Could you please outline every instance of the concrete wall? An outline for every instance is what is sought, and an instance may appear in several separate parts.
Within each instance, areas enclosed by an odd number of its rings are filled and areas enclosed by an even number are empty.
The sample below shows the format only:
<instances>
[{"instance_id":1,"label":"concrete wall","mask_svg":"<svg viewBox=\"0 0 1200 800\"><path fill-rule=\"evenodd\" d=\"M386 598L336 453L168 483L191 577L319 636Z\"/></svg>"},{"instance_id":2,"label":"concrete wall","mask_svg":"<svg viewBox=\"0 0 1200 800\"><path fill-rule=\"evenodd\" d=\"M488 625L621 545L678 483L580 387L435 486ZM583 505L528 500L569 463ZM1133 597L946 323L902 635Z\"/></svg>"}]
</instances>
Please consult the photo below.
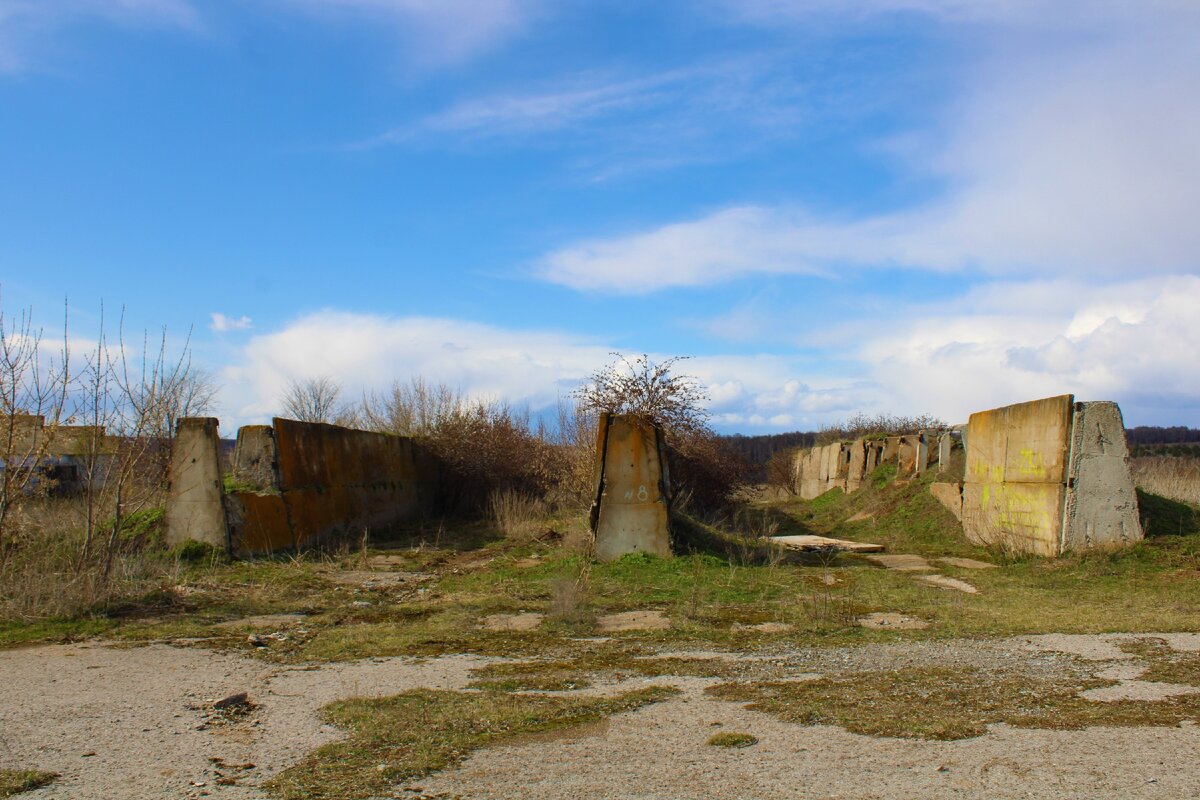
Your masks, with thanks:
<instances>
[{"instance_id":1,"label":"concrete wall","mask_svg":"<svg viewBox=\"0 0 1200 800\"><path fill-rule=\"evenodd\" d=\"M671 555L669 523L669 482L662 431L652 424L634 417L608 414L601 416L597 438L596 497L591 516L596 556L605 561L633 552L646 552L662 556Z\"/></svg>"},{"instance_id":2,"label":"concrete wall","mask_svg":"<svg viewBox=\"0 0 1200 800\"><path fill-rule=\"evenodd\" d=\"M235 491L228 496L230 539L235 552L255 553L307 546L338 533L356 536L373 529L377 533L420 515L431 507L441 471L435 459L409 438L321 424L275 418L269 430L259 426L240 434L234 456L235 480L243 478L255 485L256 491Z\"/></svg>"},{"instance_id":3,"label":"concrete wall","mask_svg":"<svg viewBox=\"0 0 1200 800\"><path fill-rule=\"evenodd\" d=\"M981 544L998 545L1017 551L1052 556L1068 551L1121 545L1142 539L1122 420L1116 404L1108 402L1076 403L1070 394L972 414L969 424L965 482L963 486L963 525L967 537Z\"/></svg>"},{"instance_id":4,"label":"concrete wall","mask_svg":"<svg viewBox=\"0 0 1200 800\"><path fill-rule=\"evenodd\" d=\"M963 502L963 525L967 537L980 544L1001 546L1020 552L1054 556L1059 553L1073 403L1071 394L971 414L969 422L970 447L967 454Z\"/></svg>"},{"instance_id":5,"label":"concrete wall","mask_svg":"<svg viewBox=\"0 0 1200 800\"><path fill-rule=\"evenodd\" d=\"M229 545L223 498L222 476L220 471L218 421L214 418L185 418L179 420L169 463L169 494L165 510L165 537L167 544L173 546L188 540L203 542L222 549Z\"/></svg>"},{"instance_id":6,"label":"concrete wall","mask_svg":"<svg viewBox=\"0 0 1200 800\"><path fill-rule=\"evenodd\" d=\"M167 505L168 541L175 542L190 538L225 547L238 554L260 553L306 546L336 534L360 535L365 529L377 533L426 512L432 504L442 472L436 460L408 438L320 424L274 419L272 426L249 426L240 430L233 458L235 490L222 496L215 420L183 419L173 447L171 489Z\"/></svg>"}]
</instances>

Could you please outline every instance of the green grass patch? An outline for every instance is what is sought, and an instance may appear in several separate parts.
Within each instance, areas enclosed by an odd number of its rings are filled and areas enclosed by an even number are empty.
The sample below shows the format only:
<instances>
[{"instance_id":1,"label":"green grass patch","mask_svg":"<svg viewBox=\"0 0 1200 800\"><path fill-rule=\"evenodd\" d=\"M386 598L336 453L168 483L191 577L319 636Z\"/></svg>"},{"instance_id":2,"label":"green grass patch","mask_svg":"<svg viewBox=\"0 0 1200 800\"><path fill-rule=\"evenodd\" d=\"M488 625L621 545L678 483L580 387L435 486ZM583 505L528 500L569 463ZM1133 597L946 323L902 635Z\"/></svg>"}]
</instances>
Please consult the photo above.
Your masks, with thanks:
<instances>
[{"instance_id":1,"label":"green grass patch","mask_svg":"<svg viewBox=\"0 0 1200 800\"><path fill-rule=\"evenodd\" d=\"M0 798L6 798L48 785L57 778L57 774L41 771L0 769Z\"/></svg>"},{"instance_id":2,"label":"green grass patch","mask_svg":"<svg viewBox=\"0 0 1200 800\"><path fill-rule=\"evenodd\" d=\"M1073 680L1065 674L1053 681L1039 681L1024 676L980 672L976 670L921 667L829 677L807 682L727 683L706 690L712 697L749 704L749 708L772 714L786 721L807 725L832 724L862 735L916 739L949 740L969 738L985 734L988 725L1002 723L1021 728L1076 729L1094 726L1126 727L1175 725L1184 720L1200 720L1200 697L1193 695L1172 697L1158 702L1131 701L1095 702L1076 696L1080 690L1106 685L1110 682Z\"/></svg>"},{"instance_id":3,"label":"green grass patch","mask_svg":"<svg viewBox=\"0 0 1200 800\"><path fill-rule=\"evenodd\" d=\"M322 711L325 720L349 731L349 738L320 748L267 783L268 790L284 800L355 800L391 793L399 782L457 765L475 750L521 735L552 731L598 721L611 715L634 710L677 694L677 689L654 687L609 698L580 698L498 693L415 690L384 699L356 699L334 703Z\"/></svg>"},{"instance_id":4,"label":"green grass patch","mask_svg":"<svg viewBox=\"0 0 1200 800\"><path fill-rule=\"evenodd\" d=\"M730 748L744 748L757 744L759 740L754 736L748 733L740 732L724 732L715 734L708 739L706 743L711 746Z\"/></svg>"}]
</instances>

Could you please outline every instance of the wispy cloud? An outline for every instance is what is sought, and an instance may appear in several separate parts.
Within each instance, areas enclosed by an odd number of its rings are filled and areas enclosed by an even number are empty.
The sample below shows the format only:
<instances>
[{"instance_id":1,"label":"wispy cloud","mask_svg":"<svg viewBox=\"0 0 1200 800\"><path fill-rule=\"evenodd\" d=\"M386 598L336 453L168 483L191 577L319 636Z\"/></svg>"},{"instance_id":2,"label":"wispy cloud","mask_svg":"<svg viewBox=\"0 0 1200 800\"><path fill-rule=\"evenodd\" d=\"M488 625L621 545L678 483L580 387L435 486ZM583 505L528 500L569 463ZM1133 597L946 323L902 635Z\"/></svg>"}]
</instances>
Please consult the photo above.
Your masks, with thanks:
<instances>
[{"instance_id":1,"label":"wispy cloud","mask_svg":"<svg viewBox=\"0 0 1200 800\"><path fill-rule=\"evenodd\" d=\"M227 316L219 312L211 312L211 318L210 329L216 332L224 332L242 330L247 330L253 327L253 323L251 318L247 316L243 316L235 318Z\"/></svg>"},{"instance_id":2,"label":"wispy cloud","mask_svg":"<svg viewBox=\"0 0 1200 800\"><path fill-rule=\"evenodd\" d=\"M568 150L572 168L599 179L630 171L641 172L692 163L726 160L800 134L811 121L838 113L833 98L819 96L785 59L769 55L717 59L708 63L642 73L620 70L592 71L550 81L542 85L469 97L421 118L411 120L353 146L363 148L387 146L541 147L551 142Z\"/></svg>"},{"instance_id":3,"label":"wispy cloud","mask_svg":"<svg viewBox=\"0 0 1200 800\"><path fill-rule=\"evenodd\" d=\"M37 52L55 32L69 24L89 21L126 26L152 25L196 30L201 26L199 14L188 0L0 0L0 72L20 72L37 64Z\"/></svg>"},{"instance_id":4,"label":"wispy cloud","mask_svg":"<svg viewBox=\"0 0 1200 800\"><path fill-rule=\"evenodd\" d=\"M716 283L752 274L809 273L861 265L1018 275L1066 274L1114 277L1149 272L1192 272L1200 266L1200 227L1193 223L1200 202L1200 70L1200 18L1186 26L1175 15L1160 16L1155 36L1146 39L1144 19L1135 36L1111 29L1107 37L1022 55L1018 61L996 60L977 69L967 95L946 111L947 124L912 138L922 143L900 152L905 169L945 187L932 199L887 213L836 219L794 207L741 205L639 231L567 244L542 258L536 270L544 279L582 290L631 293Z\"/></svg>"},{"instance_id":5,"label":"wispy cloud","mask_svg":"<svg viewBox=\"0 0 1200 800\"><path fill-rule=\"evenodd\" d=\"M447 64L466 60L488 50L524 29L543 4L543 0L274 0L282 4L316 13L364 16L393 25L404 38L408 49L426 63Z\"/></svg>"}]
</instances>

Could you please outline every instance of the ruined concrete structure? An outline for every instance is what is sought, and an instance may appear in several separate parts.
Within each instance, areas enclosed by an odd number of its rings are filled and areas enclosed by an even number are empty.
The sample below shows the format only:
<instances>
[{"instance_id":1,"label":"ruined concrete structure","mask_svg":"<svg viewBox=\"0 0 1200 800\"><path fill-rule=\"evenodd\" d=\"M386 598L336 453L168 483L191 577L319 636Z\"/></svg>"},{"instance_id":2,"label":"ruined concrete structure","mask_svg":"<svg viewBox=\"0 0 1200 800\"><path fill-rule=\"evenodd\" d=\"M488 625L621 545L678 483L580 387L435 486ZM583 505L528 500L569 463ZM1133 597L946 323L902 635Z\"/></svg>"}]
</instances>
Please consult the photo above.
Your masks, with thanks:
<instances>
[{"instance_id":1,"label":"ruined concrete structure","mask_svg":"<svg viewBox=\"0 0 1200 800\"><path fill-rule=\"evenodd\" d=\"M836 443L798 453L794 461L795 492L807 500L831 490L855 491L878 465L895 464L897 480L905 480L934 469L945 480L931 484L931 493L961 521L966 536L977 543L1053 557L1067 551L1126 545L1142 538L1136 496L1129 467L1124 425L1119 408L1112 402L1076 402L1071 394L971 414L969 424L945 430Z\"/></svg>"},{"instance_id":2,"label":"ruined concrete structure","mask_svg":"<svg viewBox=\"0 0 1200 800\"><path fill-rule=\"evenodd\" d=\"M225 491L219 465L217 420L193 418L180 420L170 468L171 487L166 512L167 542L172 545L192 538L240 554L261 553L310 545L335 534L361 535L364 530L380 530L420 515L432 505L441 472L438 462L409 438L276 418L270 426L248 426L240 429L233 457L232 487Z\"/></svg>"},{"instance_id":3,"label":"ruined concrete structure","mask_svg":"<svg viewBox=\"0 0 1200 800\"><path fill-rule=\"evenodd\" d=\"M108 435L104 426L70 425L47 425L43 415L18 414L11 416L0 416L0 430L5 431L5 439L11 430L12 442L7 454L0 449L0 472L8 468L8 461L30 467L34 461L41 477L50 481L56 494L71 494L82 490L89 476L94 481L102 481L109 462L119 445L119 438Z\"/></svg>"},{"instance_id":4,"label":"ruined concrete structure","mask_svg":"<svg viewBox=\"0 0 1200 800\"><path fill-rule=\"evenodd\" d=\"M599 420L595 482L595 499L591 513L591 527L595 537L595 554L601 560L611 560L627 553L642 552L663 556L671 555L669 523L669 482L665 444L662 430L648 421L633 416L606 414Z\"/></svg>"},{"instance_id":5,"label":"ruined concrete structure","mask_svg":"<svg viewBox=\"0 0 1200 800\"><path fill-rule=\"evenodd\" d=\"M905 480L931 469L951 469L956 448L961 452L961 436L956 430L923 431L915 435L859 438L851 442L838 442L801 451L793 460L793 490L804 499L811 499L834 489L850 492L858 490L866 478L879 466L889 464L896 466L898 480Z\"/></svg>"},{"instance_id":6,"label":"ruined concrete structure","mask_svg":"<svg viewBox=\"0 0 1200 800\"><path fill-rule=\"evenodd\" d=\"M1074 550L1121 546L1142 539L1135 491L1129 467L1124 425L1119 408L1112 402L1076 402L1070 394L972 414L968 428L967 460L962 490L962 521L967 538L982 544L995 544L1017 551L1051 556Z\"/></svg>"}]
</instances>

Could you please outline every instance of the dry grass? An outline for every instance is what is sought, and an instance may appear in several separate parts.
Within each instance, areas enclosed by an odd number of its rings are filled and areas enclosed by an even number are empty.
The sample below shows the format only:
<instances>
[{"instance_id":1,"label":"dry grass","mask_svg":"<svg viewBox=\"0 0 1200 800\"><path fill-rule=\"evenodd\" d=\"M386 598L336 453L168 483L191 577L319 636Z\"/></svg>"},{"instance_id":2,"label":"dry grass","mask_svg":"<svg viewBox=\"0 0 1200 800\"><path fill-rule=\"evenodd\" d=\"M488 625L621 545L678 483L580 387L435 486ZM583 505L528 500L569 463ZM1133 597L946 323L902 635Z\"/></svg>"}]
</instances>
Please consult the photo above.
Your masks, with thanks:
<instances>
[{"instance_id":1,"label":"dry grass","mask_svg":"<svg viewBox=\"0 0 1200 800\"><path fill-rule=\"evenodd\" d=\"M915 667L879 672L868 672L803 682L729 683L710 688L707 693L722 699L750 703L749 708L771 713L786 721L809 725L833 724L863 735L921 739L952 740L983 735L990 724L1003 723L1016 727L1072 730L1095 726L1129 727L1175 725L1183 720L1200 720L1200 695L1177 696L1156 702L1131 701L1097 702L1078 697L1079 691L1109 682L1073 680L1065 674L1052 681L1036 680L1023 675L986 673L971 669Z\"/></svg>"},{"instance_id":2,"label":"dry grass","mask_svg":"<svg viewBox=\"0 0 1200 800\"><path fill-rule=\"evenodd\" d=\"M1147 456L1130 459L1131 466L1135 485L1144 490L1170 499L1195 505L1200 505L1200 459L1165 456Z\"/></svg>"},{"instance_id":3,"label":"dry grass","mask_svg":"<svg viewBox=\"0 0 1200 800\"><path fill-rule=\"evenodd\" d=\"M515 543L528 543L539 539L548 529L546 522L549 511L544 501L532 495L512 490L497 490L489 494L488 507L490 518L505 538Z\"/></svg>"},{"instance_id":4,"label":"dry grass","mask_svg":"<svg viewBox=\"0 0 1200 800\"><path fill-rule=\"evenodd\" d=\"M82 558L83 542L80 521L83 511L83 500L52 499L27 502L22 507L0 557L0 621L28 621L77 617L133 600L177 583L177 567L164 558L152 558L141 546L119 547L109 564L103 551L96 549L87 560Z\"/></svg>"}]
</instances>

